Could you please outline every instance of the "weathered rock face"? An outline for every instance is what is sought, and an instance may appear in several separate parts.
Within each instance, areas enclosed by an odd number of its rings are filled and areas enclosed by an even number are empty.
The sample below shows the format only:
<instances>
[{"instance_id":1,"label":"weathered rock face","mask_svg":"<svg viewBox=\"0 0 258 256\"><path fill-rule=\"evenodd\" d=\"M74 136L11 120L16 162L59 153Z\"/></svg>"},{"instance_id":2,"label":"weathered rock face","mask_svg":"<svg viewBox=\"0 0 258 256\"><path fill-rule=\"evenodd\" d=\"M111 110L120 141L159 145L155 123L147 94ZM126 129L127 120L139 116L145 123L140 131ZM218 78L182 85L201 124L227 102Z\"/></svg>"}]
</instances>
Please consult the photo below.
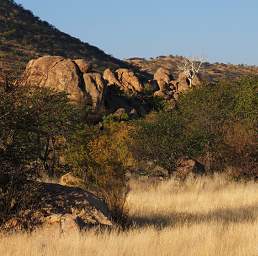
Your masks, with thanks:
<instances>
[{"instance_id":1,"label":"weathered rock face","mask_svg":"<svg viewBox=\"0 0 258 256\"><path fill-rule=\"evenodd\" d=\"M74 61L79 68L81 72L82 73L86 73L90 72L91 68L91 64L83 59L78 59L74 60Z\"/></svg>"},{"instance_id":2,"label":"weathered rock face","mask_svg":"<svg viewBox=\"0 0 258 256\"><path fill-rule=\"evenodd\" d=\"M155 97L165 98L166 96L165 92L161 90L157 90L159 91L155 91L154 94Z\"/></svg>"},{"instance_id":3,"label":"weathered rock face","mask_svg":"<svg viewBox=\"0 0 258 256\"><path fill-rule=\"evenodd\" d=\"M83 76L83 78L85 86L86 96L88 96L88 100L91 104L95 110L100 110L103 106L103 101L106 85L105 81L99 73L84 73Z\"/></svg>"},{"instance_id":4,"label":"weathered rock face","mask_svg":"<svg viewBox=\"0 0 258 256\"><path fill-rule=\"evenodd\" d=\"M28 85L44 87L48 87L54 89L58 91L64 91L68 93L71 101L76 103L88 105L92 105L94 109L99 109L102 105L102 99L104 95L105 87L106 85L100 74L96 73L86 73L90 71L90 64L84 60L80 59L76 60L66 59L62 57L58 56L45 56L35 60L31 60L28 64L24 73L22 83L24 85Z\"/></svg>"},{"instance_id":5,"label":"weathered rock face","mask_svg":"<svg viewBox=\"0 0 258 256\"><path fill-rule=\"evenodd\" d=\"M182 72L183 73L180 73L177 80L175 81L176 87L177 92L185 92L185 91L189 90L189 88L190 84L188 79L186 75Z\"/></svg>"},{"instance_id":6,"label":"weathered rock face","mask_svg":"<svg viewBox=\"0 0 258 256\"><path fill-rule=\"evenodd\" d=\"M163 68L159 68L154 75L154 81L158 84L159 90L158 89L155 93L154 91L154 96L160 97L167 100L171 100L172 99L175 92L175 88L173 82L173 76L170 72L169 70Z\"/></svg>"},{"instance_id":7,"label":"weathered rock face","mask_svg":"<svg viewBox=\"0 0 258 256\"><path fill-rule=\"evenodd\" d=\"M176 164L176 170L175 174L177 178L181 179L185 179L187 176L192 175L196 176L197 175L202 175L205 173L205 169L204 165L203 165L197 161L188 157L183 157L178 160Z\"/></svg>"},{"instance_id":8,"label":"weathered rock face","mask_svg":"<svg viewBox=\"0 0 258 256\"><path fill-rule=\"evenodd\" d=\"M29 228L32 229L42 226L45 228L50 228L54 226L62 232L73 230L77 230L98 225L110 226L113 224L111 220L111 215L105 202L100 199L91 193L83 190L79 188L63 186L56 184L39 183L39 191L41 199L36 205L34 204L26 210L22 210L22 212L17 212L17 215L12 218L1 227L6 230L21 230L28 227L29 222Z\"/></svg>"},{"instance_id":9,"label":"weathered rock face","mask_svg":"<svg viewBox=\"0 0 258 256\"><path fill-rule=\"evenodd\" d=\"M174 83L176 88L176 91L180 93L180 92L184 92L190 89L190 81L186 74L184 72L180 72L182 73L179 73L178 78ZM191 82L192 87L193 86L197 86L201 83L198 77L199 76L195 76Z\"/></svg>"},{"instance_id":10,"label":"weathered rock face","mask_svg":"<svg viewBox=\"0 0 258 256\"><path fill-rule=\"evenodd\" d=\"M103 74L103 78L107 81L109 86L113 86L111 85L118 86L120 88L122 88L123 87L121 83L120 83L115 75L110 69L106 69Z\"/></svg>"},{"instance_id":11,"label":"weathered rock face","mask_svg":"<svg viewBox=\"0 0 258 256\"><path fill-rule=\"evenodd\" d=\"M59 214L54 214L49 216L48 216L43 224L43 229L46 230L54 232L64 233L69 234L73 233L73 234L80 231L81 230L79 229L84 227L80 227L80 218L75 216L71 214L63 214L65 215Z\"/></svg>"},{"instance_id":12,"label":"weathered rock face","mask_svg":"<svg viewBox=\"0 0 258 256\"><path fill-rule=\"evenodd\" d=\"M201 83L197 75L192 78L189 78L185 72L182 72L178 74L178 78L174 79L172 73L171 75L170 71L163 68L159 68L154 75L154 81L156 81L159 87L159 90L154 93L154 97L155 96L161 97L168 100L172 99L177 99L179 93L188 91L189 90L191 86L197 86Z\"/></svg>"},{"instance_id":13,"label":"weathered rock face","mask_svg":"<svg viewBox=\"0 0 258 256\"><path fill-rule=\"evenodd\" d=\"M134 72L124 68L120 68L113 73L110 69L106 69L104 72L103 76L110 86L112 85L116 86L122 90L126 92L134 92L132 93L142 92L144 88L138 77L134 74Z\"/></svg>"},{"instance_id":14,"label":"weathered rock face","mask_svg":"<svg viewBox=\"0 0 258 256\"><path fill-rule=\"evenodd\" d=\"M170 82L173 78L173 77L169 70L163 68L159 68L155 73L154 76L154 80L156 80L161 91L164 91L169 84Z\"/></svg>"},{"instance_id":15,"label":"weathered rock face","mask_svg":"<svg viewBox=\"0 0 258 256\"><path fill-rule=\"evenodd\" d=\"M143 89L143 85L140 82L137 76L131 71L127 69L122 68L117 70L116 71L116 72L118 79L122 85L125 89L126 90L130 90L134 92L142 92L144 88Z\"/></svg>"},{"instance_id":16,"label":"weathered rock face","mask_svg":"<svg viewBox=\"0 0 258 256\"><path fill-rule=\"evenodd\" d=\"M66 59L62 57L58 56L45 56L35 60L31 60L28 64L25 71L23 80L21 84L28 85L44 87L48 87L60 91L64 91L68 93L71 101L78 103L83 103L85 99L84 94L84 88L83 81L80 79L78 67L76 65L71 59Z\"/></svg>"}]
</instances>

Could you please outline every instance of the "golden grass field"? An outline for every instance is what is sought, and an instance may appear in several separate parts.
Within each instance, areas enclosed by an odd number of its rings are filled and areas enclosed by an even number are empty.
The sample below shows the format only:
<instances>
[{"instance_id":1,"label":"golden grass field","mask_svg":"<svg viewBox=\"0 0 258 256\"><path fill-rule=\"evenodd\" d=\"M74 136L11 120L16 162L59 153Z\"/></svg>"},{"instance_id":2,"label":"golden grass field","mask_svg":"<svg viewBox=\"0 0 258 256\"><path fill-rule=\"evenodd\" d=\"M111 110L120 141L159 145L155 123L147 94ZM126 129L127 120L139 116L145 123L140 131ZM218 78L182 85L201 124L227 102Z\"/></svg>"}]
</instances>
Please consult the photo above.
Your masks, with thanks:
<instances>
[{"instance_id":1,"label":"golden grass field","mask_svg":"<svg viewBox=\"0 0 258 256\"><path fill-rule=\"evenodd\" d=\"M180 185L175 180L165 181L157 185L140 182L131 182L131 191L128 196L127 204L129 217L135 224L128 231L115 230L102 232L93 230L82 233L76 233L61 235L57 232L49 232L42 230L36 232L31 235L27 234L19 234L8 236L1 236L0 241L0 256L20 255L41 256L45 255L50 256L60 255L65 256L80 256L84 255L105 256L125 256L129 255L150 256L169 255L182 256L209 256L258 256L258 185L254 183L238 183L228 182L220 176L212 178L191 179Z\"/></svg>"}]
</instances>

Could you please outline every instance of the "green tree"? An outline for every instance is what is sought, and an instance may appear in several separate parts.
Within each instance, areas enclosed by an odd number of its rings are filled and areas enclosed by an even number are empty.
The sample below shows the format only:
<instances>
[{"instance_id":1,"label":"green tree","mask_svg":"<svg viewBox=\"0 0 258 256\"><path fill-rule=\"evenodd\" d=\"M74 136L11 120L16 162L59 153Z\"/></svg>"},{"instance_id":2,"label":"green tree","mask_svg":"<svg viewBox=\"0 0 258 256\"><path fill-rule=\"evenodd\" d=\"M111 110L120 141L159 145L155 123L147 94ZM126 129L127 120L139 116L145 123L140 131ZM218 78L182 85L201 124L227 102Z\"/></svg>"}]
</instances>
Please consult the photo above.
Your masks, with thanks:
<instances>
[{"instance_id":1,"label":"green tree","mask_svg":"<svg viewBox=\"0 0 258 256\"><path fill-rule=\"evenodd\" d=\"M257 170L257 160L254 155L257 147L256 134L258 114L257 108L258 100L257 96L258 78L246 78L236 82L220 82L219 84L211 86L207 85L193 90L181 96L178 102L177 109L169 113L160 112L149 117L149 119L138 122L140 128L134 133L135 143L134 150L136 156L145 158L155 160L172 172L179 157L187 155L194 158L200 158L213 170L220 170L228 166L234 166L250 173L254 170Z\"/></svg>"},{"instance_id":2,"label":"green tree","mask_svg":"<svg viewBox=\"0 0 258 256\"><path fill-rule=\"evenodd\" d=\"M61 142L70 136L74 128L75 120L79 116L79 112L68 101L66 94L62 93L58 93L45 88L21 87L8 88L8 90L1 88L0 95L0 160L2 165L9 169L9 165L24 171L31 171L31 167L42 165L49 175L54 175L55 166L57 162L57 149L65 143Z\"/></svg>"}]
</instances>

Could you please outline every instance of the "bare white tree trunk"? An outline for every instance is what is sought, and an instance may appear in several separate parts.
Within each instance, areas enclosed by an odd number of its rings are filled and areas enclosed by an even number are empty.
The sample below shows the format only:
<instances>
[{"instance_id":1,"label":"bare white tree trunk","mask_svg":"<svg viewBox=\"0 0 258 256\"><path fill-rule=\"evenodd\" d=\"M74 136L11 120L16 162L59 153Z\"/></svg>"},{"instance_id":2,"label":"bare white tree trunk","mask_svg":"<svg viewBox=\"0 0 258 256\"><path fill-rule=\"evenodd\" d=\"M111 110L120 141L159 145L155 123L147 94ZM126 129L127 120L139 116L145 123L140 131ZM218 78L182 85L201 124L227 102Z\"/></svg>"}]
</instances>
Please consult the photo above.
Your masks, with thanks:
<instances>
[{"instance_id":1,"label":"bare white tree trunk","mask_svg":"<svg viewBox=\"0 0 258 256\"><path fill-rule=\"evenodd\" d=\"M178 69L185 74L187 78L189 83L189 87L191 88L193 83L193 79L198 75L200 70L203 63L203 58L185 58L184 61L184 63L178 65Z\"/></svg>"}]
</instances>

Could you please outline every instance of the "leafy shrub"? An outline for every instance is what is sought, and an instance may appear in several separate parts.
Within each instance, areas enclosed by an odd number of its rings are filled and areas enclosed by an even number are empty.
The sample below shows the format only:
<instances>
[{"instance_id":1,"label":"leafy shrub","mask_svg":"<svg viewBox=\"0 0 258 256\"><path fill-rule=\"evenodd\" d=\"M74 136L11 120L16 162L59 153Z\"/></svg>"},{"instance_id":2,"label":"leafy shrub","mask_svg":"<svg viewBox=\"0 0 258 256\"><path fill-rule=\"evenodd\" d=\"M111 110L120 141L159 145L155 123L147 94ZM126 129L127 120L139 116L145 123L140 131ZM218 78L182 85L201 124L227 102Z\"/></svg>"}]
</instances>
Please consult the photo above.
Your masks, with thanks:
<instances>
[{"instance_id":1,"label":"leafy shrub","mask_svg":"<svg viewBox=\"0 0 258 256\"><path fill-rule=\"evenodd\" d=\"M1 167L0 176L8 174L11 182L1 185L0 179L0 222L26 207L38 199L35 190L30 185L34 179L43 174L50 176L59 176L69 171L84 179L86 188L101 195L108 203L114 214L114 218L121 218L127 190L124 172L128 155L122 146L124 138L121 130L119 136L118 128L101 131L96 127L88 126L87 121L87 113L75 106L70 104L66 94L53 91L45 88L23 87L15 87L11 86L7 88L0 87L0 161ZM109 138L116 133L115 146L110 143ZM14 208L13 201L17 202ZM25 191L27 196L23 198Z\"/></svg>"},{"instance_id":2,"label":"leafy shrub","mask_svg":"<svg viewBox=\"0 0 258 256\"><path fill-rule=\"evenodd\" d=\"M0 97L0 137L1 141L0 148L0 161L8 166L8 164L18 166L21 170L30 169L29 166L34 164L41 163L49 175L54 175L55 164L57 163L56 149L61 145L61 138L67 137L72 133L76 116L75 113L76 109L68 101L66 94L62 93L58 93L44 88L22 87L15 87L8 90L1 88Z\"/></svg>"},{"instance_id":3,"label":"leafy shrub","mask_svg":"<svg viewBox=\"0 0 258 256\"><path fill-rule=\"evenodd\" d=\"M128 139L130 128L128 124L109 121L110 122L105 122L104 130L100 129L97 127L85 127L76 133L66 153L66 158L73 172L85 180L86 189L97 191L98 195L105 199L109 206L113 214L113 218L117 221L123 221L125 208L124 207L125 202L128 191L125 175L126 169L134 165L134 159L128 147ZM93 136L89 136L89 134L94 134Z\"/></svg>"},{"instance_id":4,"label":"leafy shrub","mask_svg":"<svg viewBox=\"0 0 258 256\"><path fill-rule=\"evenodd\" d=\"M201 159L211 171L221 170L227 166L234 166L240 168L242 172L253 173L257 168L257 158L255 157L257 150L257 146L255 138L256 134L258 112L257 108L258 100L257 96L258 78L249 78L234 82L221 82L216 85L198 88L180 97L178 104L178 108L170 113L161 112L157 114L150 115L148 119L139 122L139 129L134 133L135 145L133 149L137 157L155 160L172 172L175 166L175 162L179 157L187 155L191 157Z\"/></svg>"},{"instance_id":5,"label":"leafy shrub","mask_svg":"<svg viewBox=\"0 0 258 256\"><path fill-rule=\"evenodd\" d=\"M74 128L74 124L78 115L75 116L76 108L69 103L66 94L52 91L45 88L21 87L8 84L7 87L0 86L0 166L1 164L0 175L11 177L7 184L0 184L0 202L2 209L0 210L1 218L0 222L14 214L29 205L32 201L37 199L37 195L32 191L35 191L31 185L33 180L45 173L50 176L57 175L59 164L59 154L64 146L63 140L68 139Z\"/></svg>"}]
</instances>

